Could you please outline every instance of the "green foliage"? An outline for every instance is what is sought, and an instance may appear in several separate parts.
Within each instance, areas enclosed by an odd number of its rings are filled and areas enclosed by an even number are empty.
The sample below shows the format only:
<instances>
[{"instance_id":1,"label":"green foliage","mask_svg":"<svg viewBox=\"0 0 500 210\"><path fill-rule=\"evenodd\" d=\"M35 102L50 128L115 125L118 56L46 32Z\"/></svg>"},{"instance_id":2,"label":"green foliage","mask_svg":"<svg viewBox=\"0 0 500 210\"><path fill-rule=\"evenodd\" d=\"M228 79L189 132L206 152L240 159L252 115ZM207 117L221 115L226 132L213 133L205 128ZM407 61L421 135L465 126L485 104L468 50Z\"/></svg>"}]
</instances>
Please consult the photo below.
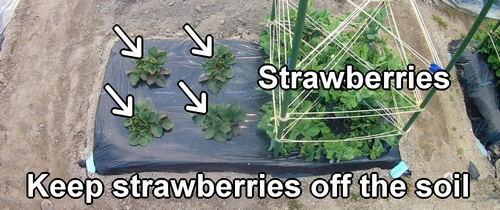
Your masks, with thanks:
<instances>
[{"instance_id":1,"label":"green foliage","mask_svg":"<svg viewBox=\"0 0 500 210\"><path fill-rule=\"evenodd\" d=\"M159 50L155 47L153 47L148 50L148 56L145 56L141 59L133 59L132 61L135 67L134 69L129 70L126 72L132 85L134 86L141 80L146 81L148 85L156 84L160 87L166 87L165 76L170 75L170 71L163 68L163 65L166 60L167 56L166 52L162 50Z\"/></svg>"},{"instance_id":2,"label":"green foliage","mask_svg":"<svg viewBox=\"0 0 500 210\"><path fill-rule=\"evenodd\" d=\"M287 156L293 152L305 157L305 161L313 161L325 158L332 163L344 160L350 160L362 156L375 159L397 144L397 137L372 138L367 140L339 141L343 139L356 138L385 133L394 134L398 131L388 120L380 116L355 117L361 113L348 112L352 111L400 107L399 110L408 110L417 103L413 98L405 97L395 91L380 90L370 90L365 87L359 90L333 89L324 89L314 90L306 99L301 89L295 90L289 90L291 97L295 102L289 105L288 111L294 110L298 113L311 112L344 112L340 114L325 114L307 115L314 120L302 119L292 126L293 120L287 121L285 127L293 126L284 138L299 140L312 140L312 142L285 143L277 144L272 140L269 150L278 149L280 155ZM355 30L347 30L336 35L339 44L351 49L354 54L375 69L369 69L353 56L342 52L342 46L331 44L325 47L321 53L312 55L315 59L303 70L314 70L337 71L344 70L346 64L353 64L354 68L364 73L373 70L379 71L388 70L400 70L405 69L402 59L394 55L392 51L387 45L386 40L380 36L380 26L374 22L370 22L366 25L362 25L368 18L363 12L351 25ZM302 45L297 59L302 60L319 44L326 38L320 28L331 32L338 27L345 17L335 17L326 10L314 11L308 9L307 14L315 21L305 21L304 26L302 40L308 43ZM284 48L284 45L290 42L290 37L281 34L279 38L271 39L269 31L265 30L260 35L260 46L263 51L270 55L270 46L274 47L274 55L281 55L280 61L286 60L284 55L290 55L291 47ZM272 101L262 105L261 110L263 115L258 125L259 129L265 131L274 141L276 125ZM387 16L385 8L374 14L372 10L365 11L374 16L378 22L384 23ZM278 66L285 65L276 58L265 62ZM296 12L290 9L290 22L295 23ZM326 143L314 142L314 140L340 140ZM345 119L320 119L326 117L345 117ZM348 43L358 35L356 42ZM321 27L311 24L311 22L318 23ZM312 106L318 98L319 102ZM271 40L277 42L271 45Z\"/></svg>"},{"instance_id":3,"label":"green foliage","mask_svg":"<svg viewBox=\"0 0 500 210\"><path fill-rule=\"evenodd\" d=\"M500 26L494 31L492 31L494 26L493 22L487 22L488 30L481 30L474 35L474 40L482 42L484 40L484 44L476 47L477 52L482 53L488 55L488 62L491 66L494 71L496 71L496 76L500 78L500 59L499 55L500 51L500 36L499 38L500 30Z\"/></svg>"},{"instance_id":4,"label":"green foliage","mask_svg":"<svg viewBox=\"0 0 500 210\"><path fill-rule=\"evenodd\" d=\"M350 194L351 200L356 202L356 201L360 200L358 199L362 197L361 196L359 193L353 193L355 192L351 193Z\"/></svg>"},{"instance_id":5,"label":"green foliage","mask_svg":"<svg viewBox=\"0 0 500 210\"><path fill-rule=\"evenodd\" d=\"M204 129L204 138L208 140L212 138L220 142L224 142L228 140L232 137L240 134L240 129L237 123L244 119L246 114L244 110L241 109L238 103L234 103L229 105L225 106L221 104L209 105L207 113L205 115L195 114L190 114L194 119L196 124Z\"/></svg>"},{"instance_id":6,"label":"green foliage","mask_svg":"<svg viewBox=\"0 0 500 210\"><path fill-rule=\"evenodd\" d=\"M138 146L136 145L146 146L150 140L154 137L160 138L163 134L164 130L167 131L173 128L173 123L168 119L167 114L162 113L158 113L152 109L143 98L135 103L134 110L134 116L125 120L124 125L128 130L128 141L131 146Z\"/></svg>"},{"instance_id":7,"label":"green foliage","mask_svg":"<svg viewBox=\"0 0 500 210\"><path fill-rule=\"evenodd\" d=\"M202 69L206 72L199 81L202 82L206 81L207 87L212 93L217 93L221 89L225 88L227 79L234 78L235 74L230 68L236 61L234 54L230 50L229 46L218 46L214 48L214 53L213 57L205 60L202 65Z\"/></svg>"}]
</instances>

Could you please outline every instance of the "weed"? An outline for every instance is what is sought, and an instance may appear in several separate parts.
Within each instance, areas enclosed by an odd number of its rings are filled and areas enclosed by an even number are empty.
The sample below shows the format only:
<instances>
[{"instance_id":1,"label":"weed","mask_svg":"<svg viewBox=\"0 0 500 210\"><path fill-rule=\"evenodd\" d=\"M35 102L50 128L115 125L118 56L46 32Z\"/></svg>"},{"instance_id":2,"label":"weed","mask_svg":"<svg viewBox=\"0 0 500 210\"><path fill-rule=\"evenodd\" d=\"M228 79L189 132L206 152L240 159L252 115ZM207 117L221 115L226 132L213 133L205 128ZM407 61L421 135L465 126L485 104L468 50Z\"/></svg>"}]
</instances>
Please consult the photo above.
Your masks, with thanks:
<instances>
[{"instance_id":1,"label":"weed","mask_svg":"<svg viewBox=\"0 0 500 210\"><path fill-rule=\"evenodd\" d=\"M500 185L495 181L493 181L492 184L494 189L493 190L493 191L498 193L499 191L500 193Z\"/></svg>"},{"instance_id":2,"label":"weed","mask_svg":"<svg viewBox=\"0 0 500 210\"><path fill-rule=\"evenodd\" d=\"M407 178L408 177L401 177L401 181L402 179L404 183L405 183L406 187L407 190L405 191L410 192L411 190L411 188L412 184L411 186L412 180L411 182L412 178L411 177ZM425 169L424 172L425 174Z\"/></svg>"},{"instance_id":3,"label":"weed","mask_svg":"<svg viewBox=\"0 0 500 210\"><path fill-rule=\"evenodd\" d=\"M459 156L465 155L464 154L464 148L461 147L457 149L457 152Z\"/></svg>"},{"instance_id":4,"label":"weed","mask_svg":"<svg viewBox=\"0 0 500 210\"><path fill-rule=\"evenodd\" d=\"M453 95L449 95L450 101L455 102L455 99ZM453 129L456 130L456 128Z\"/></svg>"},{"instance_id":5,"label":"weed","mask_svg":"<svg viewBox=\"0 0 500 210\"><path fill-rule=\"evenodd\" d=\"M448 17L452 17L452 14L450 10L448 9L446 9L445 12Z\"/></svg>"},{"instance_id":6,"label":"weed","mask_svg":"<svg viewBox=\"0 0 500 210\"><path fill-rule=\"evenodd\" d=\"M350 197L352 201L358 201L361 196L359 193L356 193L352 192L351 194L350 192Z\"/></svg>"},{"instance_id":7,"label":"weed","mask_svg":"<svg viewBox=\"0 0 500 210\"><path fill-rule=\"evenodd\" d=\"M295 199L293 200L288 200L287 205L287 209L290 210L300 210L301 208L301 204L297 201L299 200L295 200Z\"/></svg>"},{"instance_id":8,"label":"weed","mask_svg":"<svg viewBox=\"0 0 500 210\"><path fill-rule=\"evenodd\" d=\"M448 27L447 26L447 23L439 16L435 14L432 15L434 20L438 23L438 25L444 28Z\"/></svg>"}]
</instances>

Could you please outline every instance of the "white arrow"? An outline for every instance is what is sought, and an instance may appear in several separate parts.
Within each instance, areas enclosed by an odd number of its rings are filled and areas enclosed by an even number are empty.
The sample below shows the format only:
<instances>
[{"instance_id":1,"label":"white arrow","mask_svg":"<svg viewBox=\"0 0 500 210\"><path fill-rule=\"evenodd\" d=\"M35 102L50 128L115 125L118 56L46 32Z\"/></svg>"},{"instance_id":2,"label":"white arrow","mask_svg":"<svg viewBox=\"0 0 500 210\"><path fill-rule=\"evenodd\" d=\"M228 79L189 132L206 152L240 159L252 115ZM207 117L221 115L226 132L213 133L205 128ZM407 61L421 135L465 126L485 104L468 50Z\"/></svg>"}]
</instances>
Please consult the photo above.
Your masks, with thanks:
<instances>
[{"instance_id":1,"label":"white arrow","mask_svg":"<svg viewBox=\"0 0 500 210\"><path fill-rule=\"evenodd\" d=\"M213 56L213 39L212 35L208 34L205 39L205 42L202 41L200 37L192 28L187 22L183 27L193 41L197 44L199 48L192 48L190 52L194 56L199 56L203 57L210 58Z\"/></svg>"},{"instance_id":2,"label":"white arrow","mask_svg":"<svg viewBox=\"0 0 500 210\"><path fill-rule=\"evenodd\" d=\"M193 104L194 105L186 104L184 108L187 112L190 112L200 114L206 114L208 109L208 102L207 93L204 91L201 92L200 95L201 100L198 100L198 99L194 94L191 89L187 86L183 80L178 81L178 85L180 88Z\"/></svg>"},{"instance_id":3,"label":"white arrow","mask_svg":"<svg viewBox=\"0 0 500 210\"><path fill-rule=\"evenodd\" d=\"M135 46L134 44L129 37L118 24L113 27L114 31L125 44L129 49L122 49L120 52L121 56L139 59L143 58L143 39L141 36L137 36L135 40Z\"/></svg>"},{"instance_id":4,"label":"white arrow","mask_svg":"<svg viewBox=\"0 0 500 210\"><path fill-rule=\"evenodd\" d=\"M108 83L104 86L104 87L106 91L119 106L121 108L113 108L111 111L112 114L117 116L128 117L132 117L134 113L133 112L134 97L133 96L129 94L127 97L126 101L127 105L116 92L112 86Z\"/></svg>"}]
</instances>

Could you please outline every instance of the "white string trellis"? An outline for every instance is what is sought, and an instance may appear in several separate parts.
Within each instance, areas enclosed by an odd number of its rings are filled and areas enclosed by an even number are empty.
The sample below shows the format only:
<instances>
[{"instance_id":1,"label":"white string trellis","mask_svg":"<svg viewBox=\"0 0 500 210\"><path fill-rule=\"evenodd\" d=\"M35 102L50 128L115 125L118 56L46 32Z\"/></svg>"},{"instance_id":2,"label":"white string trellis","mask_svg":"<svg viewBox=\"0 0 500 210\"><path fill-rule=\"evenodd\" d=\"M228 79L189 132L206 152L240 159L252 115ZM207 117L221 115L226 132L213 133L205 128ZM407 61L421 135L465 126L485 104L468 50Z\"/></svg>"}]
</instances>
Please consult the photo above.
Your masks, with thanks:
<instances>
[{"instance_id":1,"label":"white string trellis","mask_svg":"<svg viewBox=\"0 0 500 210\"><path fill-rule=\"evenodd\" d=\"M499 58L500 60L500 55L498 51L497 46L494 44L495 42L493 38L495 37L496 39L500 39L500 37L495 32L490 30L488 34L488 36L490 40L493 45L493 47L497 56L497 58Z\"/></svg>"},{"instance_id":2,"label":"white string trellis","mask_svg":"<svg viewBox=\"0 0 500 210\"><path fill-rule=\"evenodd\" d=\"M401 91L391 87L394 94L400 96L411 105L402 107L385 107L380 101L376 102L379 107L372 107L366 104L370 109L345 111L327 111L319 112L311 110L320 102L317 98L304 112L297 112L298 108L313 91L309 90L304 90L287 105L288 111L284 118L280 117L284 91L279 87L272 93L274 131L276 135L279 123L291 122L284 128L282 138L275 136L275 140L279 142L321 142L344 141L354 141L403 135L403 128L407 114L423 111L418 107L422 101L422 93L417 89L410 91L414 97L410 97L408 91ZM333 30L329 31L313 18L306 14L305 23L322 33L323 40L315 46L301 39L302 44L311 50L305 53L303 47L299 51L305 55L297 64L296 69L301 69L308 66L330 46L334 45L341 48L340 52L332 57L324 69L332 69L337 66L343 57L349 56L361 65L367 69L374 69L371 63L364 60L351 50L351 48L355 43L369 23L376 23L384 34L393 38L396 49L405 66L408 65L408 52L412 54L417 60L425 64L431 64L430 60L434 61L437 65L442 66L440 59L431 39L415 0L410 0L411 6L422 32L423 37L428 47L432 58L428 59L407 43L401 37L393 10L389 0L363 0L359 5L350 0L346 1L356 8ZM396 128L394 131L365 136L341 139L309 140L287 139L286 137L300 120L328 120L348 118L358 118L380 116ZM271 33L270 40L270 60L275 61L284 66L289 59L286 52L292 48L293 26L291 18L291 11L297 13L298 6L293 0L278 0L275 6L275 19L268 22L268 28ZM343 31L352 30L349 26L362 14L366 17L361 23L360 29L354 32L353 38L346 42L339 41L339 36ZM394 31L386 27L374 17L381 12L386 12L388 24ZM367 12L367 8L371 8L371 12ZM387 69L391 70L401 70L399 69ZM291 108L292 104L296 107Z\"/></svg>"}]
</instances>

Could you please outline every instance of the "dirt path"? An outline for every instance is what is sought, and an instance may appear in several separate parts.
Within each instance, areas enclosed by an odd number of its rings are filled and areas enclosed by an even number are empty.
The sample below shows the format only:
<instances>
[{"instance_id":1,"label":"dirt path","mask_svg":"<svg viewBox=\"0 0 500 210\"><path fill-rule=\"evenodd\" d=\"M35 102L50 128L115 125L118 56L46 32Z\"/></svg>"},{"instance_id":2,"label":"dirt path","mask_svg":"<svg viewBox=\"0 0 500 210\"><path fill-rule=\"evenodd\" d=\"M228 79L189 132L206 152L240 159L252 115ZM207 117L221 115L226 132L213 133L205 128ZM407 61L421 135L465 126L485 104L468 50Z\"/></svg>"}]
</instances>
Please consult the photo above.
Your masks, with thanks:
<instances>
[{"instance_id":1,"label":"dirt path","mask_svg":"<svg viewBox=\"0 0 500 210\"><path fill-rule=\"evenodd\" d=\"M212 34L215 39L239 39L255 41L262 28L256 23L271 9L268 1L253 2L249 1L170 1L162 0L72 1L62 2L53 0L41 1L21 0L14 17L5 31L5 41L0 52L0 141L0 208L5 209L38 209L41 201L38 193L35 199L26 199L26 173L50 172L50 179L57 177L67 180L74 178L86 179L85 170L78 167L77 162L90 154L92 144L94 117L106 63L111 47L118 39L111 29L114 24L119 24L131 36L141 35L147 39L156 38L183 39L187 38L181 28L184 23L191 23L199 34ZM409 195L402 200L390 199L355 200L351 199L330 199L318 200L305 192L296 202L285 199L212 199L208 200L186 199L176 199L162 200L153 198L137 200L129 198L121 200L113 198L109 193L112 180L118 177L128 178L129 175L104 177L95 175L106 184L106 193L91 206L85 206L82 199L51 199L57 209L277 209L291 208L296 205L303 209L362 209L368 206L372 208L419 209L499 209L498 190L494 186L495 179L485 177L493 174L491 168L477 150L464 107L458 83L454 82L449 90L438 93L401 145L402 156L412 170L415 179L426 177L434 181L448 171L465 172L470 159L477 165L483 175L480 181L471 182L471 198L467 200L442 200L436 199L420 200L414 195ZM449 41L466 33L474 18L459 13L442 4L432 5L419 1L422 12L442 60L446 63L446 46ZM142 173L140 177L165 178L195 177L191 174ZM215 179L254 176L230 173L209 173L209 177ZM317 0L317 5L334 9L343 3ZM446 29L439 26L431 17L435 13L440 15L448 25ZM413 34L418 25L404 24L400 30ZM358 177L363 173L377 171L389 180L388 171L375 170L355 172ZM396 13L402 16L411 12L405 4ZM306 187L313 178L300 179ZM460 147L465 152L458 154Z\"/></svg>"}]
</instances>

